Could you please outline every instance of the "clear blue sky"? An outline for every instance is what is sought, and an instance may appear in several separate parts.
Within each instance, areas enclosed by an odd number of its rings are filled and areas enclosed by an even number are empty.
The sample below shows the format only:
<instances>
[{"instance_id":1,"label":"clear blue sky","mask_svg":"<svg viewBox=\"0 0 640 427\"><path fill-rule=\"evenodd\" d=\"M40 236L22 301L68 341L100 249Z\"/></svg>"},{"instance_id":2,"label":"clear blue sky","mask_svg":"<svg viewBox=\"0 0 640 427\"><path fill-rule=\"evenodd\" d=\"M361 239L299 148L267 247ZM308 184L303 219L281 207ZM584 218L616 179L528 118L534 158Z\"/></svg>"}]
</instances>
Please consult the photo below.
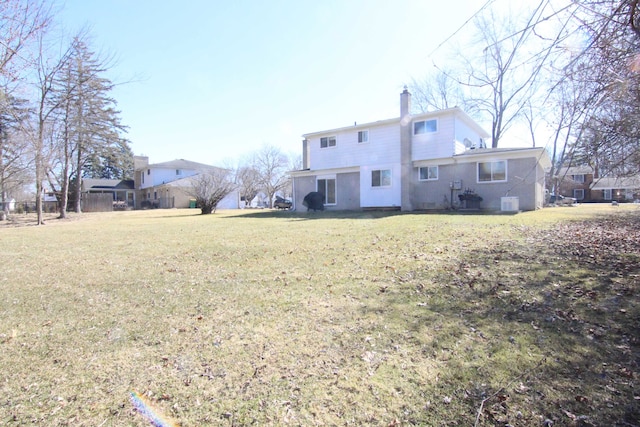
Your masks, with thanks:
<instances>
[{"instance_id":1,"label":"clear blue sky","mask_svg":"<svg viewBox=\"0 0 640 427\"><path fill-rule=\"evenodd\" d=\"M260 1L238 0L138 0L65 0L57 18L71 34L84 26L90 28L95 49L115 56L116 64L107 75L114 82L131 82L118 87L114 93L135 154L145 154L154 163L180 158L216 165L234 161L268 143L279 146L287 153L301 153L301 134L399 116L399 96L403 86L432 67L429 54L482 6L486 0L461 0L437 2L425 0L276 0Z\"/></svg>"}]
</instances>

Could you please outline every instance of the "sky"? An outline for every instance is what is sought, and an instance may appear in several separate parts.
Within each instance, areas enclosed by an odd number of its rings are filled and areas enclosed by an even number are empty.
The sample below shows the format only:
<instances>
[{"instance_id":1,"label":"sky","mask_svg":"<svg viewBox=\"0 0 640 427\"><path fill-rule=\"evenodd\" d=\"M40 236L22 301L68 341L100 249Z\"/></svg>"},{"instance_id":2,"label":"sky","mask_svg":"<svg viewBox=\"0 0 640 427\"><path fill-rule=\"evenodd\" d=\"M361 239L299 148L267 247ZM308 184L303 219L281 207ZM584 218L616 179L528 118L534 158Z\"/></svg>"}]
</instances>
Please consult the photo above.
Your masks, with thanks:
<instances>
[{"instance_id":1,"label":"sky","mask_svg":"<svg viewBox=\"0 0 640 427\"><path fill-rule=\"evenodd\" d=\"M276 145L289 154L302 155L302 134L398 117L400 94L413 78L420 79L433 67L431 56L447 54L439 46L484 5L487 0L461 0L437 2L425 0L211 0L136 0L65 0L61 5L56 18L70 35L88 27L94 50L103 56L113 58L113 65L106 75L117 85L113 92L134 154L148 156L151 163L182 159L220 166L236 165L265 144Z\"/></svg>"}]
</instances>

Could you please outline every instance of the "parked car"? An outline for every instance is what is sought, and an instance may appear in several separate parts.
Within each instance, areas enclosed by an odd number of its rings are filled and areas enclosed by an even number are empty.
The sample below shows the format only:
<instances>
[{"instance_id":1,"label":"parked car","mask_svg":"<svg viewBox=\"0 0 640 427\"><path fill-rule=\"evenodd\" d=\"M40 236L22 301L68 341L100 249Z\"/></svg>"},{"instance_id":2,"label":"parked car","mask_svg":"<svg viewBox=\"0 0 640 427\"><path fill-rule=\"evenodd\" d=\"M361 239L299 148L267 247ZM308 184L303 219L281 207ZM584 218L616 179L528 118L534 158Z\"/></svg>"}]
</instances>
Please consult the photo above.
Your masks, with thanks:
<instances>
[{"instance_id":1,"label":"parked car","mask_svg":"<svg viewBox=\"0 0 640 427\"><path fill-rule=\"evenodd\" d=\"M568 197L560 195L555 196L557 195L552 194L550 197L549 202L550 204L559 205L573 205L577 203L577 199L572 197Z\"/></svg>"},{"instance_id":2,"label":"parked car","mask_svg":"<svg viewBox=\"0 0 640 427\"><path fill-rule=\"evenodd\" d=\"M292 205L292 203L290 200L282 198L278 196L277 196L273 206L278 209L291 209Z\"/></svg>"}]
</instances>

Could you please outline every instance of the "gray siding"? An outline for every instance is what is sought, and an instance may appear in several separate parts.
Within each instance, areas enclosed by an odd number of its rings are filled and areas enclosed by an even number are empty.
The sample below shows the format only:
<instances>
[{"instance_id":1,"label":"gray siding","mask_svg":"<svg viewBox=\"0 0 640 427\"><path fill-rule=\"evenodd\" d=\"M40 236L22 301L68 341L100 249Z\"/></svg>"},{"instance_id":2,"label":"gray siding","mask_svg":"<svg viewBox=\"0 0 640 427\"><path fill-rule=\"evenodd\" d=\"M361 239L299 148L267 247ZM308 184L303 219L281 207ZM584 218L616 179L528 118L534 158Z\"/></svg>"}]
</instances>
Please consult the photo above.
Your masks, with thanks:
<instances>
[{"instance_id":1,"label":"gray siding","mask_svg":"<svg viewBox=\"0 0 640 427\"><path fill-rule=\"evenodd\" d=\"M360 181L358 172L340 173L336 174L336 195L337 201L336 205L324 206L328 210L360 210ZM300 177L294 177L294 199L296 202L296 210L303 211L307 211L302 203L306 195L310 192L317 191L316 184L316 176L304 176Z\"/></svg>"},{"instance_id":2,"label":"gray siding","mask_svg":"<svg viewBox=\"0 0 640 427\"><path fill-rule=\"evenodd\" d=\"M507 160L507 182L499 182L483 183L477 181L477 162L469 162L444 165L439 165L439 173L438 180L430 181L419 181L417 167L414 174L416 209L441 209L450 207L452 202L457 207L458 195L468 189L473 191L484 199L480 205L481 209L497 211L501 209L501 198L507 196L519 198L519 209L525 211L541 208L544 195L544 172L540 166L536 166L536 158L513 159ZM461 190L452 190L450 184L455 181L461 181Z\"/></svg>"}]
</instances>

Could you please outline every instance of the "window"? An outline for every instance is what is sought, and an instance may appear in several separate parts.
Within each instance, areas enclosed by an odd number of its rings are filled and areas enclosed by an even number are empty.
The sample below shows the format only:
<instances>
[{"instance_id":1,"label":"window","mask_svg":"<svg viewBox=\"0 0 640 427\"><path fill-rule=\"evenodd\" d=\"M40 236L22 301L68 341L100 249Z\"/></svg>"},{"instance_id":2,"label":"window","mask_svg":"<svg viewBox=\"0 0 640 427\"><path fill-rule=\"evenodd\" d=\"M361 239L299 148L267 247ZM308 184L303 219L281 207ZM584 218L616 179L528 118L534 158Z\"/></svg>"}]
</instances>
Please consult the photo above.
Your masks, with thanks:
<instances>
[{"instance_id":1,"label":"window","mask_svg":"<svg viewBox=\"0 0 640 427\"><path fill-rule=\"evenodd\" d=\"M141 175L141 183L144 184L145 182L144 178L145 176L144 172L142 170Z\"/></svg>"},{"instance_id":2,"label":"window","mask_svg":"<svg viewBox=\"0 0 640 427\"><path fill-rule=\"evenodd\" d=\"M572 175L573 180L578 183L584 183L585 181L585 175Z\"/></svg>"},{"instance_id":3,"label":"window","mask_svg":"<svg viewBox=\"0 0 640 427\"><path fill-rule=\"evenodd\" d=\"M317 191L324 195L323 202L325 204L332 205L336 204L336 179L317 179Z\"/></svg>"},{"instance_id":4,"label":"window","mask_svg":"<svg viewBox=\"0 0 640 427\"><path fill-rule=\"evenodd\" d=\"M583 200L584 198L584 189L574 189L573 192L573 197L577 200Z\"/></svg>"},{"instance_id":5,"label":"window","mask_svg":"<svg viewBox=\"0 0 640 427\"><path fill-rule=\"evenodd\" d=\"M336 145L336 139L335 135L330 137L324 137L320 138L320 144L321 148L335 147Z\"/></svg>"},{"instance_id":6,"label":"window","mask_svg":"<svg viewBox=\"0 0 640 427\"><path fill-rule=\"evenodd\" d=\"M388 170L372 170L372 178L371 183L372 187L386 187L391 186L391 170L387 169Z\"/></svg>"},{"instance_id":7,"label":"window","mask_svg":"<svg viewBox=\"0 0 640 427\"><path fill-rule=\"evenodd\" d=\"M147 175L150 175L150 169L147 169Z\"/></svg>"},{"instance_id":8,"label":"window","mask_svg":"<svg viewBox=\"0 0 640 427\"><path fill-rule=\"evenodd\" d=\"M363 143L368 142L368 130L358 131L358 143Z\"/></svg>"},{"instance_id":9,"label":"window","mask_svg":"<svg viewBox=\"0 0 640 427\"><path fill-rule=\"evenodd\" d=\"M437 122L436 118L431 120L421 121L414 123L414 135L429 133L433 133L437 132Z\"/></svg>"},{"instance_id":10,"label":"window","mask_svg":"<svg viewBox=\"0 0 640 427\"><path fill-rule=\"evenodd\" d=\"M507 163L504 159L503 161L483 162L478 162L478 182L485 182L506 181L506 173Z\"/></svg>"},{"instance_id":11,"label":"window","mask_svg":"<svg viewBox=\"0 0 640 427\"><path fill-rule=\"evenodd\" d=\"M178 176L182 175L182 171L180 169L176 169L176 175Z\"/></svg>"},{"instance_id":12,"label":"window","mask_svg":"<svg viewBox=\"0 0 640 427\"><path fill-rule=\"evenodd\" d=\"M612 200L612 189L604 189L603 192L603 196L604 200Z\"/></svg>"},{"instance_id":13,"label":"window","mask_svg":"<svg viewBox=\"0 0 640 427\"><path fill-rule=\"evenodd\" d=\"M437 180L438 178L438 166L430 166L428 167L420 167L419 170L419 180L421 181L432 180Z\"/></svg>"}]
</instances>

